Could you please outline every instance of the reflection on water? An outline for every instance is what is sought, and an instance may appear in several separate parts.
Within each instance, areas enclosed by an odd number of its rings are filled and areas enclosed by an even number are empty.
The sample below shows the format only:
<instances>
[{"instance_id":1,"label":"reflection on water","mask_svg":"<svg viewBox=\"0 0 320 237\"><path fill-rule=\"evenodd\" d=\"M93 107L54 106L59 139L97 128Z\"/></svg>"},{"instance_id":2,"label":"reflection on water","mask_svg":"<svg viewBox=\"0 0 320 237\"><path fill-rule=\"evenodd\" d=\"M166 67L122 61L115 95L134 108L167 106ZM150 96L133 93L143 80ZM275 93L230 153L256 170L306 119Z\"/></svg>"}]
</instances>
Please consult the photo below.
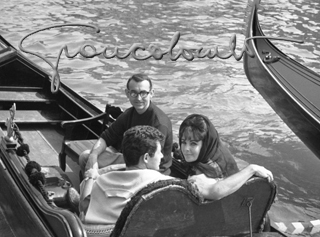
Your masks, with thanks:
<instances>
[{"instance_id":1,"label":"reflection on water","mask_svg":"<svg viewBox=\"0 0 320 237\"><path fill-rule=\"evenodd\" d=\"M260 164L272 170L279 187L279 203L285 205L293 204L310 219L318 219L320 215L319 187L320 179L319 170L320 162L299 140L274 112L249 83L243 71L242 61L238 62L232 58L227 60L213 59L198 59L191 62L182 59L172 62L165 56L162 61L151 60L137 61L131 58L123 60L98 58L86 59L79 57L72 59L61 58L60 68L61 80L102 109L107 102L126 108L130 105L123 92L126 80L132 73L145 72L154 79L156 92L154 100L172 119L175 137L181 120L191 113L201 113L207 115L214 123L235 156L248 162ZM86 42L101 48L108 46L112 49L116 46L127 49L134 43L140 43L147 46L152 43L166 50L174 33L178 31L182 34L178 46L214 48L217 44L222 51L228 50L228 43L232 33L237 35L238 54L243 46L246 8L247 0L227 1L209 0L197 1L185 0L163 1L158 0L142 1L137 0L125 1L89 1L50 0L46 1L13 0L1 3L0 10L1 27L0 33L16 47L20 39L29 32L47 25L78 22L98 25L101 29L101 34L96 34L90 29L70 27L42 32L33 37L24 44L28 49L40 52L54 59L63 44L68 44L72 51ZM276 45L296 60L320 74L320 32L320 1L302 0L270 0L262 3L260 14L261 25L266 35L299 39L304 39L305 43L301 45L287 42L275 41ZM46 64L34 57L35 61L48 68Z\"/></svg>"}]
</instances>

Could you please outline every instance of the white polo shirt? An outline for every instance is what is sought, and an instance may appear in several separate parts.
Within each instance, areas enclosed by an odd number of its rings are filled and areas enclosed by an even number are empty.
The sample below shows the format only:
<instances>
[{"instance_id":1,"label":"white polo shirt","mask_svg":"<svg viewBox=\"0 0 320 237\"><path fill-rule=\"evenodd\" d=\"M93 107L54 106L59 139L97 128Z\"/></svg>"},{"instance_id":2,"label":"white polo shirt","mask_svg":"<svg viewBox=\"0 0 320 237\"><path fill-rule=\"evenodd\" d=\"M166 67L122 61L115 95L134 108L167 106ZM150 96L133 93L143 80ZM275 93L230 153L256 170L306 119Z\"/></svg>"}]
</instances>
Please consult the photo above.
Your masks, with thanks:
<instances>
[{"instance_id":1,"label":"white polo shirt","mask_svg":"<svg viewBox=\"0 0 320 237\"><path fill-rule=\"evenodd\" d=\"M130 201L131 197L143 188L149 184L161 180L166 180L174 178L172 177L164 175L157 171L146 169L139 170L134 170L112 171L99 176L93 185L91 194L90 203L85 218L85 223L96 224L115 224L127 202Z\"/></svg>"}]
</instances>

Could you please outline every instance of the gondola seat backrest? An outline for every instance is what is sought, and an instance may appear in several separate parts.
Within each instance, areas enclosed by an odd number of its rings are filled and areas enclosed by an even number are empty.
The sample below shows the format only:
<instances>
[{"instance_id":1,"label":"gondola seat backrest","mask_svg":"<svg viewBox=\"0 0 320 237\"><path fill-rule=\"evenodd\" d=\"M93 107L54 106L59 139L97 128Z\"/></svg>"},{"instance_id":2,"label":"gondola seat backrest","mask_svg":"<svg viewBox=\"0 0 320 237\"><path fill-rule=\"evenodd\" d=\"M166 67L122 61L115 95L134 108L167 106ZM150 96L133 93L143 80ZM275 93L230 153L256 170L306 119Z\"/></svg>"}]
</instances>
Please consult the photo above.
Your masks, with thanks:
<instances>
[{"instance_id":1,"label":"gondola seat backrest","mask_svg":"<svg viewBox=\"0 0 320 237\"><path fill-rule=\"evenodd\" d=\"M209 201L203 200L196 190L195 186L184 180L177 179L157 182L150 185L143 189L133 197L123 210L111 234L112 237L122 237L151 236L155 237L176 236L188 236L192 237L203 236L228 236L253 233L259 233L263 230L267 212L274 201L276 193L276 186L273 182L269 183L266 179L258 178L252 178L235 193L217 201Z\"/></svg>"},{"instance_id":2,"label":"gondola seat backrest","mask_svg":"<svg viewBox=\"0 0 320 237\"><path fill-rule=\"evenodd\" d=\"M113 106L106 104L105 110L106 111L102 113L95 116L82 119L75 120L65 121L61 123L61 127L65 130L65 135L62 143L61 150L59 154L59 161L60 167L64 172L66 169L66 158L67 156L72 160L77 163L79 156L84 150L91 149L96 142L102 132L112 124L118 117L123 112L121 108ZM94 136L90 138L89 136Z\"/></svg>"}]
</instances>

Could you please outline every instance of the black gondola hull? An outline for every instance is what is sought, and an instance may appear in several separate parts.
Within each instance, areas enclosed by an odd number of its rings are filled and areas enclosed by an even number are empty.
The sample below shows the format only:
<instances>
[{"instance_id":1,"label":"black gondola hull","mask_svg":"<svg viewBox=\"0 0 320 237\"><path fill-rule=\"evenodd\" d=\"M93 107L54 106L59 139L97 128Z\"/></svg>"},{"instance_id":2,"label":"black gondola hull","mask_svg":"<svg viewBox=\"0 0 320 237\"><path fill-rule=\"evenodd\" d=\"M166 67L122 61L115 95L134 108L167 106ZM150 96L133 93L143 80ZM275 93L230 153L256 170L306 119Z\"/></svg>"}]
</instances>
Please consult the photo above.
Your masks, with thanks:
<instances>
[{"instance_id":1,"label":"black gondola hull","mask_svg":"<svg viewBox=\"0 0 320 237\"><path fill-rule=\"evenodd\" d=\"M319 94L320 90L320 76L287 56L277 48L267 39L255 39L249 41L249 46L255 56L251 57L246 54L244 58L244 67L247 77L251 83L272 108L288 126L309 148L319 159L320 157L320 98ZM255 14L251 15L247 23L247 33L246 37L260 36L264 36L259 24L257 13L258 0L253 6L255 9ZM275 58L280 59L269 63L265 61L268 54Z\"/></svg>"}]
</instances>

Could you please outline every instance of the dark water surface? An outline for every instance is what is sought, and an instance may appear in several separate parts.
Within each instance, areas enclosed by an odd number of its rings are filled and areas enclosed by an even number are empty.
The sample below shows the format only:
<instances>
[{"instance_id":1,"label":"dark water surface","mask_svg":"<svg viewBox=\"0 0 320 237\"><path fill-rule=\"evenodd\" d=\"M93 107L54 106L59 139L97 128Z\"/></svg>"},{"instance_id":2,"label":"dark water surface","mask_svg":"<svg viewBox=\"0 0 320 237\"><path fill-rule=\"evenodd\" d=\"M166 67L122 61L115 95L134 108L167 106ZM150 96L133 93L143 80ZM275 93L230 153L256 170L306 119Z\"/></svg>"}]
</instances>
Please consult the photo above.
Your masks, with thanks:
<instances>
[{"instance_id":1,"label":"dark water surface","mask_svg":"<svg viewBox=\"0 0 320 237\"><path fill-rule=\"evenodd\" d=\"M233 154L246 162L260 164L273 171L279 190L277 205L296 213L304 221L320 219L320 173L320 162L280 119L251 85L244 74L242 62L231 58L226 60L216 59L197 59L190 62L184 59L173 62L166 55L160 62L153 59L145 61L137 61L132 58L122 60L99 57L87 59L78 56L72 60L63 56L60 63L60 74L63 82L102 109L107 102L126 108L130 105L124 94L125 83L128 77L134 73L143 72L149 74L154 80L156 93L153 101L169 115L173 122L175 141L179 125L188 114L199 113L207 115L213 122L220 133L223 140L228 143ZM45 54L54 61L62 45L68 44L70 51L74 51L86 41L100 49L107 46L113 50L117 45L123 53L134 43L141 43L147 47L152 43L164 49L168 48L170 41L176 31L182 33L177 47L197 47L212 48L217 45L223 51L228 49L228 43L232 33L237 35L237 48L239 54L243 44L247 0L230 0L226 1L214 0L174 0L170 1L158 0L147 1L139 0L118 1L92 0L83 1L49 0L45 1L23 0L0 1L0 33L16 47L21 38L29 32L49 25L67 23L80 23L93 24L100 27L102 33L98 34L87 28L71 27L41 32L25 42L24 46L31 50ZM266 35L299 39L304 39L305 43L301 45L287 42L274 42L278 46L293 58L320 74L320 0L269 0L262 3L259 13L262 28ZM49 68L41 59L30 57L44 67Z\"/></svg>"}]
</instances>

